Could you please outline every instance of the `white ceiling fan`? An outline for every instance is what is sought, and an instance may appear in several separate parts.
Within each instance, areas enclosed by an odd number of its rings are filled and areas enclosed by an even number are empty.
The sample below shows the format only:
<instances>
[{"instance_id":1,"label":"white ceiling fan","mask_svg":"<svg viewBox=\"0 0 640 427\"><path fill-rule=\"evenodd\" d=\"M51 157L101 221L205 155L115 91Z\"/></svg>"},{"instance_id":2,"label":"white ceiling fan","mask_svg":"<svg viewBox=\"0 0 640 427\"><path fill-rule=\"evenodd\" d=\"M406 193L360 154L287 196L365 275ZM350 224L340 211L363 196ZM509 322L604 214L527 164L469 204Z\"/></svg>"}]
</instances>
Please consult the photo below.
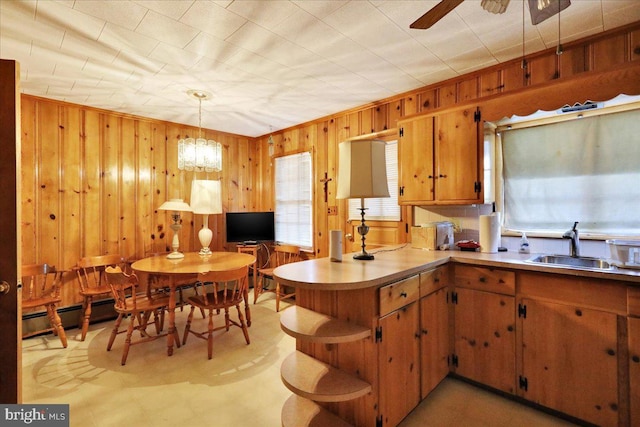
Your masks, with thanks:
<instances>
[{"instance_id":1,"label":"white ceiling fan","mask_svg":"<svg viewBox=\"0 0 640 427\"><path fill-rule=\"evenodd\" d=\"M522 0L528 2L530 12L533 26L562 11L570 5L570 0ZM431 9L411 24L409 28L418 29L428 29L463 2L463 0L441 0L438 4ZM511 0L481 0L481 6L487 11L495 14L504 13L510 1Z\"/></svg>"}]
</instances>

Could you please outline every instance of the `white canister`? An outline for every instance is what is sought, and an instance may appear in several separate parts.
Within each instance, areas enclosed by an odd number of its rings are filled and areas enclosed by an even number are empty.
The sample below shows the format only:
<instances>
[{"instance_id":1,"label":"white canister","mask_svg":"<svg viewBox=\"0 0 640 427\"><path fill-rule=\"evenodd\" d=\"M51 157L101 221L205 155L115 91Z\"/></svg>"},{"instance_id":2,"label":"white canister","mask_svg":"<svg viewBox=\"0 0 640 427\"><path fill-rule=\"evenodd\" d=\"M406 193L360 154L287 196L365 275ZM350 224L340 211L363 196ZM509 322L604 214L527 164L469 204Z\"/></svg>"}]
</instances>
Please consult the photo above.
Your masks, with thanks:
<instances>
[{"instance_id":1,"label":"white canister","mask_svg":"<svg viewBox=\"0 0 640 427\"><path fill-rule=\"evenodd\" d=\"M342 230L330 230L330 238L329 253L330 261L335 262L342 262Z\"/></svg>"}]
</instances>

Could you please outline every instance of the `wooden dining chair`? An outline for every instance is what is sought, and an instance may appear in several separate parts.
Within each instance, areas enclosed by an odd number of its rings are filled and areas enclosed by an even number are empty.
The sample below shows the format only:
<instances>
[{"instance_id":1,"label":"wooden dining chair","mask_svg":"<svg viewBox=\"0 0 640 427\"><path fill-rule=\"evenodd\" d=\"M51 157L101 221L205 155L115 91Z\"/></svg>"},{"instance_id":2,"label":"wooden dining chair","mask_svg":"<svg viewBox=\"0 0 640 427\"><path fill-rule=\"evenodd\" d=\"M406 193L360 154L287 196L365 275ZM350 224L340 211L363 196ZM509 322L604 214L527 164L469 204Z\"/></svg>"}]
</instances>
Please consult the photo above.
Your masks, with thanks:
<instances>
[{"instance_id":1,"label":"wooden dining chair","mask_svg":"<svg viewBox=\"0 0 640 427\"><path fill-rule=\"evenodd\" d=\"M127 333L122 354L121 364L125 365L131 345L152 341L165 336L167 333L162 333L164 321L164 311L168 308L169 296L165 293L154 292L150 287L145 286L142 290L135 273L128 274L122 271L120 267L109 267L105 267L105 280L110 288L114 299L114 308L118 315L116 320L107 345L107 351L110 351L118 334ZM146 331L152 314L155 328L155 335ZM120 329L123 320L128 317L129 321L127 329ZM133 331L139 331L141 338L133 341ZM179 334L174 329L175 339L179 343Z\"/></svg>"},{"instance_id":2,"label":"wooden dining chair","mask_svg":"<svg viewBox=\"0 0 640 427\"><path fill-rule=\"evenodd\" d=\"M52 332L59 337L63 347L67 348L67 338L59 315L57 311L57 305L61 303L61 297L60 295L62 284L63 271L56 270L56 267L46 264L32 264L22 266L22 306L23 310L36 309L41 306L46 310L49 321L49 327L47 328L28 332L23 334L24 338L47 332Z\"/></svg>"},{"instance_id":3,"label":"wooden dining chair","mask_svg":"<svg viewBox=\"0 0 640 427\"><path fill-rule=\"evenodd\" d=\"M105 280L104 275L105 268L109 266L118 266L125 272L128 267L128 261L119 255L102 255L98 256L83 257L77 263L75 269L79 286L79 291L83 299L83 305L80 323L81 331L81 341L85 340L88 329L94 299L100 297L111 297L111 289L109 285Z\"/></svg>"},{"instance_id":4,"label":"wooden dining chair","mask_svg":"<svg viewBox=\"0 0 640 427\"><path fill-rule=\"evenodd\" d=\"M196 295L189 297L188 301L191 307L183 335L183 345L186 344L189 333L208 341L208 358L212 359L213 347L213 333L218 330L224 329L228 332L231 326L236 326L242 329L247 345L250 344L247 324L239 306L243 303L248 285L248 266L244 266L237 269L225 271L214 271L200 275L200 280L196 286ZM208 329L202 332L198 332L191 329L194 312L196 307L208 311ZM214 328L214 316L224 309L225 324ZM236 306L238 321L230 318L230 309Z\"/></svg>"},{"instance_id":5,"label":"wooden dining chair","mask_svg":"<svg viewBox=\"0 0 640 427\"><path fill-rule=\"evenodd\" d=\"M276 296L276 311L279 311L281 299L291 298L295 296L295 292L288 293L284 292L284 288L273 278L273 270L279 266L295 262L301 261L301 254L299 246L291 245L277 245L274 250L274 255L271 261L272 266L268 268L262 268L258 269L258 276L254 290L254 303L255 305L259 296L266 292L274 292ZM265 288L265 279L274 279L275 285L274 289L269 289Z\"/></svg>"}]
</instances>

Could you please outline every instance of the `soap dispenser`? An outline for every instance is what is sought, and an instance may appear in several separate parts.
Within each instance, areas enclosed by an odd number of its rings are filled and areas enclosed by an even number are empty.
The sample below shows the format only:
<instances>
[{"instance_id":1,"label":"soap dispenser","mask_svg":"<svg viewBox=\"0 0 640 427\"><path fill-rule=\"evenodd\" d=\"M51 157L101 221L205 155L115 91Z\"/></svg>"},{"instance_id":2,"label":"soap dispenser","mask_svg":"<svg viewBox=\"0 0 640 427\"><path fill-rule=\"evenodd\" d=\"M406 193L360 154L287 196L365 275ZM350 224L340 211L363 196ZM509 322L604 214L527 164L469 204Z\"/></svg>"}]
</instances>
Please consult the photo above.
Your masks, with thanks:
<instances>
[{"instance_id":1,"label":"soap dispenser","mask_svg":"<svg viewBox=\"0 0 640 427\"><path fill-rule=\"evenodd\" d=\"M522 232L522 236L521 238L519 252L522 253L526 254L530 253L529 244L527 237L525 233L526 232Z\"/></svg>"}]
</instances>

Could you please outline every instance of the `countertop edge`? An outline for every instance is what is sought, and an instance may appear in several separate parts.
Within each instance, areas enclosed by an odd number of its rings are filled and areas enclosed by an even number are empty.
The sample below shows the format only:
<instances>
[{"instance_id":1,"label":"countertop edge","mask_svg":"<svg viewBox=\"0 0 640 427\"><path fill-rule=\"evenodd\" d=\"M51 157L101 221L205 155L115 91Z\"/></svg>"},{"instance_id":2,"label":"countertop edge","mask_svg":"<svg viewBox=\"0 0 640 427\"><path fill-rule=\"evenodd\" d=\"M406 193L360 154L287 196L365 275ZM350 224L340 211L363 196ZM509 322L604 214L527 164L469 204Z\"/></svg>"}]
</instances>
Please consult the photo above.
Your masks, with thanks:
<instances>
[{"instance_id":1,"label":"countertop edge","mask_svg":"<svg viewBox=\"0 0 640 427\"><path fill-rule=\"evenodd\" d=\"M493 254L477 252L451 251L427 251L405 247L401 247L393 250L376 253L376 259L369 261L354 261L349 254L344 254L342 263L331 262L328 257L304 261L279 267L274 270L274 277L282 284L303 289L326 290L352 290L368 288L376 288L413 275L450 263L501 268L539 273L548 273L605 280L623 281L640 287L640 270L635 270L615 268L611 270L590 270L560 266L548 266L525 262L538 254L523 254L510 252Z\"/></svg>"}]
</instances>

